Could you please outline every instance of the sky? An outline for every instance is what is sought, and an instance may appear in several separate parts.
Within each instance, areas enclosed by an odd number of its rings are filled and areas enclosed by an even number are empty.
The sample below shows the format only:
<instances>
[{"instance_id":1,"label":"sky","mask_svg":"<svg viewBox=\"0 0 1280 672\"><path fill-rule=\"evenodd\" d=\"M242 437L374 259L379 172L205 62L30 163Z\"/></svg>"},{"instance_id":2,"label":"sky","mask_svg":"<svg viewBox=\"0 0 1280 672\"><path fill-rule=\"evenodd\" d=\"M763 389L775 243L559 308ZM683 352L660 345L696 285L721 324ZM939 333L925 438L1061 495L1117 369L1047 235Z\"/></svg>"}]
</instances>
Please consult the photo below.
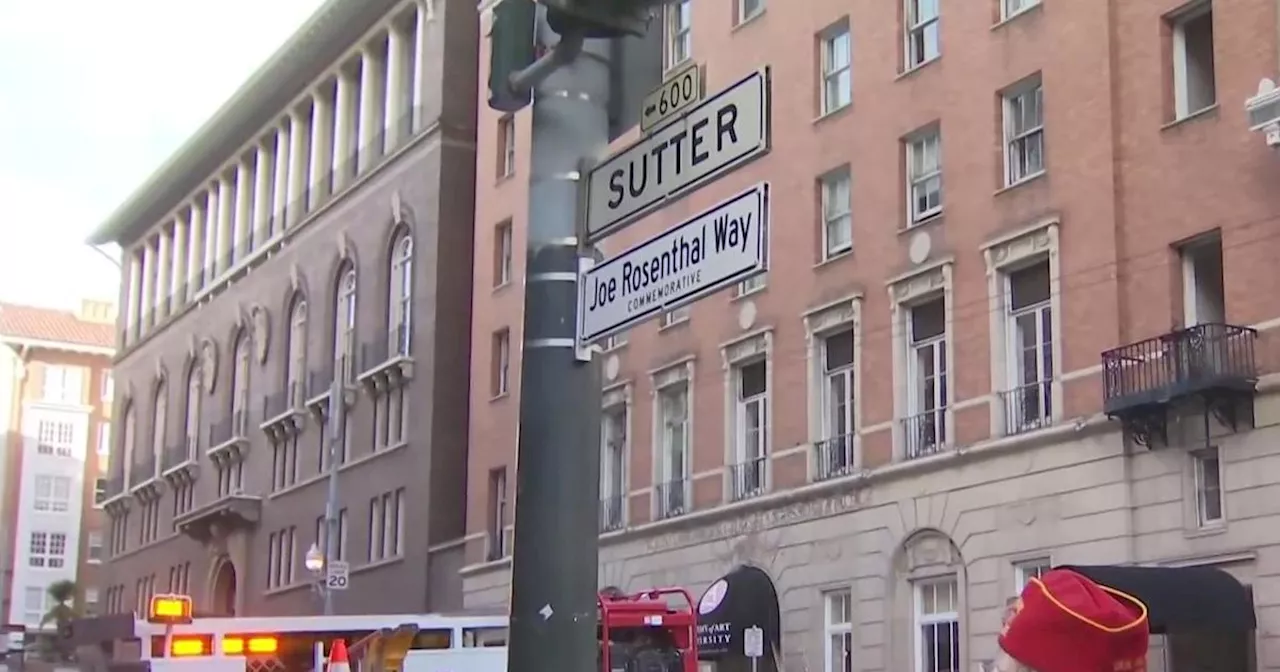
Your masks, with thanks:
<instances>
[{"instance_id":1,"label":"sky","mask_svg":"<svg viewBox=\"0 0 1280 672\"><path fill-rule=\"evenodd\" d=\"M212 3L183 0L66 0L0 0L0 301L73 309L82 298L118 299L119 271L116 264L83 244L88 235L152 174L322 4L322 0L222 0ZM114 245L106 254L118 258Z\"/></svg>"}]
</instances>

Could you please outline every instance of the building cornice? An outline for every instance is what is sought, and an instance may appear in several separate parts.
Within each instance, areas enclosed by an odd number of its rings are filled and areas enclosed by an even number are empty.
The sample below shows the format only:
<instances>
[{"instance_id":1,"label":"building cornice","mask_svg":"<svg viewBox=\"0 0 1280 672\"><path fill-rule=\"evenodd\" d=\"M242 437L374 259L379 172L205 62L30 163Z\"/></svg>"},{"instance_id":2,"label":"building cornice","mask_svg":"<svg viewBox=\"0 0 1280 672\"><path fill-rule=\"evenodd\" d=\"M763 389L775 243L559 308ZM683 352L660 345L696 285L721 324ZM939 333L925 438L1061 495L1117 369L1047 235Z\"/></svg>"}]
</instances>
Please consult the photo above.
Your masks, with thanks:
<instances>
[{"instance_id":1,"label":"building cornice","mask_svg":"<svg viewBox=\"0 0 1280 672\"><path fill-rule=\"evenodd\" d=\"M49 340L23 338L0 335L0 344L8 345L23 349L42 349L100 356L109 358L114 357L115 348Z\"/></svg>"}]
</instances>

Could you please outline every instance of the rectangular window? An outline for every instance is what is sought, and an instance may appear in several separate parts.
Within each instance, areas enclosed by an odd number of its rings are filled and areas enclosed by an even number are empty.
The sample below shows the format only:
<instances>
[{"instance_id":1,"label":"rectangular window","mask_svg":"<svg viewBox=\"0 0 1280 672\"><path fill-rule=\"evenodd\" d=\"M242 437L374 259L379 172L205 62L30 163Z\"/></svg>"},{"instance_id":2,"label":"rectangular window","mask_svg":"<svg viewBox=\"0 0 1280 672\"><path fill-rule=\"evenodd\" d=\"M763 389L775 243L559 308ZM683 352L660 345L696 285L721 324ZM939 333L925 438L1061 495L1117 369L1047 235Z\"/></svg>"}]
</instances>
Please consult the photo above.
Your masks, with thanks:
<instances>
[{"instance_id":1,"label":"rectangular window","mask_svg":"<svg viewBox=\"0 0 1280 672\"><path fill-rule=\"evenodd\" d=\"M109 458L110 452L111 427L110 423L104 421L99 424L98 440L96 448L97 455L101 458Z\"/></svg>"},{"instance_id":2,"label":"rectangular window","mask_svg":"<svg viewBox=\"0 0 1280 672\"><path fill-rule=\"evenodd\" d=\"M499 154L497 158L497 175L499 179L509 177L515 173L516 151L516 138L515 119L514 115L506 115L498 120Z\"/></svg>"},{"instance_id":3,"label":"rectangular window","mask_svg":"<svg viewBox=\"0 0 1280 672\"><path fill-rule=\"evenodd\" d=\"M629 339L629 331L622 331L605 338L602 345L603 351L610 351L621 347L627 344Z\"/></svg>"},{"instance_id":4,"label":"rectangular window","mask_svg":"<svg viewBox=\"0 0 1280 672\"><path fill-rule=\"evenodd\" d=\"M752 19L763 12L766 4L765 0L736 0L735 20L737 24L741 24Z\"/></svg>"},{"instance_id":5,"label":"rectangular window","mask_svg":"<svg viewBox=\"0 0 1280 672\"><path fill-rule=\"evenodd\" d=\"M37 511L60 513L68 511L71 496L72 478L63 476L37 475L35 479L35 494L33 508Z\"/></svg>"},{"instance_id":6,"label":"rectangular window","mask_svg":"<svg viewBox=\"0 0 1280 672\"><path fill-rule=\"evenodd\" d=\"M681 64L690 58L692 45L691 24L691 0L679 0L664 7L665 43L665 68L670 69Z\"/></svg>"},{"instance_id":7,"label":"rectangular window","mask_svg":"<svg viewBox=\"0 0 1280 672\"><path fill-rule=\"evenodd\" d=\"M823 259L829 259L850 250L852 246L851 179L849 168L845 166L820 178L821 200L821 207L823 218Z\"/></svg>"},{"instance_id":8,"label":"rectangular window","mask_svg":"<svg viewBox=\"0 0 1280 672\"><path fill-rule=\"evenodd\" d=\"M602 417L601 440L601 531L607 531L621 528L623 523L623 506L627 492L626 476L628 407L623 403L604 410Z\"/></svg>"},{"instance_id":9,"label":"rectangular window","mask_svg":"<svg viewBox=\"0 0 1280 672\"><path fill-rule=\"evenodd\" d=\"M1172 16L1168 21L1172 36L1172 72L1175 119L1181 119L1216 105L1216 90L1212 3L1207 1Z\"/></svg>"},{"instance_id":10,"label":"rectangular window","mask_svg":"<svg viewBox=\"0 0 1280 672\"><path fill-rule=\"evenodd\" d=\"M1182 267L1183 322L1185 327L1226 322L1222 243L1219 235L1214 235L1199 237L1193 242L1179 248Z\"/></svg>"},{"instance_id":11,"label":"rectangular window","mask_svg":"<svg viewBox=\"0 0 1280 672\"><path fill-rule=\"evenodd\" d=\"M939 129L933 129L909 138L906 144L908 174L909 226L924 222L940 214L943 208L943 190L941 140Z\"/></svg>"},{"instance_id":12,"label":"rectangular window","mask_svg":"<svg viewBox=\"0 0 1280 672\"><path fill-rule=\"evenodd\" d=\"M82 404L84 395L83 371L82 367L46 365L44 368L42 398L44 402L67 404Z\"/></svg>"},{"instance_id":13,"label":"rectangular window","mask_svg":"<svg viewBox=\"0 0 1280 672\"><path fill-rule=\"evenodd\" d=\"M1052 565L1048 558L1040 558L1036 559L1018 562L1013 564L1014 572L1014 588L1013 595L1020 595L1022 591L1030 581L1032 579L1038 579L1051 569Z\"/></svg>"},{"instance_id":14,"label":"rectangular window","mask_svg":"<svg viewBox=\"0 0 1280 672\"><path fill-rule=\"evenodd\" d=\"M372 562L398 557L402 552L405 507L404 488L380 495L371 499L370 508L368 559Z\"/></svg>"},{"instance_id":15,"label":"rectangular window","mask_svg":"<svg viewBox=\"0 0 1280 672\"><path fill-rule=\"evenodd\" d=\"M852 329L847 329L825 336L822 340L822 406L823 440L819 447L817 478L824 479L849 473L853 466L853 441L856 431L853 401L854 379L854 335Z\"/></svg>"},{"instance_id":16,"label":"rectangular window","mask_svg":"<svg viewBox=\"0 0 1280 672\"><path fill-rule=\"evenodd\" d=\"M89 531L87 538L87 553L89 562L94 563L102 562L103 556L103 534L99 531Z\"/></svg>"},{"instance_id":17,"label":"rectangular window","mask_svg":"<svg viewBox=\"0 0 1280 672\"><path fill-rule=\"evenodd\" d=\"M1193 452L1191 456L1194 468L1194 481L1196 500L1197 523L1201 528L1221 524L1224 518L1223 492L1221 478L1220 451L1216 446Z\"/></svg>"},{"instance_id":18,"label":"rectangular window","mask_svg":"<svg viewBox=\"0 0 1280 672\"><path fill-rule=\"evenodd\" d=\"M735 464L731 469L733 498L737 500L762 494L765 489L765 476L767 460L768 414L767 361L760 360L736 367L737 396L735 402Z\"/></svg>"},{"instance_id":19,"label":"rectangular window","mask_svg":"<svg viewBox=\"0 0 1280 672\"><path fill-rule=\"evenodd\" d=\"M660 474L661 484L658 490L658 512L660 517L679 515L686 511L686 492L689 469L688 459L689 423L689 388L687 382L663 388L659 391L660 437Z\"/></svg>"},{"instance_id":20,"label":"rectangular window","mask_svg":"<svg viewBox=\"0 0 1280 672\"><path fill-rule=\"evenodd\" d=\"M821 68L822 92L820 114L825 115L848 106L851 102L851 37L847 20L830 28L821 35Z\"/></svg>"},{"instance_id":21,"label":"rectangular window","mask_svg":"<svg viewBox=\"0 0 1280 672\"><path fill-rule=\"evenodd\" d=\"M24 622L30 625L39 625L47 612L45 608L47 597L47 588L43 587L27 587L24 591Z\"/></svg>"},{"instance_id":22,"label":"rectangular window","mask_svg":"<svg viewBox=\"0 0 1280 672\"><path fill-rule=\"evenodd\" d=\"M939 8L940 0L906 0L905 9L905 69L910 70L921 66L940 56L939 23Z\"/></svg>"},{"instance_id":23,"label":"rectangular window","mask_svg":"<svg viewBox=\"0 0 1280 672\"><path fill-rule=\"evenodd\" d=\"M74 453L74 440L75 436L74 425L69 422L46 420L39 420L37 427L37 452L42 455L55 455L59 457L72 457Z\"/></svg>"},{"instance_id":24,"label":"rectangular window","mask_svg":"<svg viewBox=\"0 0 1280 672\"><path fill-rule=\"evenodd\" d=\"M340 560L347 558L347 519L347 508L339 511L337 523L338 537L338 544L335 557ZM327 536L325 532L326 527L324 515L316 518L315 529L315 543L322 552L327 552Z\"/></svg>"},{"instance_id":25,"label":"rectangular window","mask_svg":"<svg viewBox=\"0 0 1280 672\"><path fill-rule=\"evenodd\" d=\"M960 668L958 623L959 614L957 582L953 577L939 580L922 581L915 584L914 604L916 670L923 672L959 672Z\"/></svg>"},{"instance_id":26,"label":"rectangular window","mask_svg":"<svg viewBox=\"0 0 1280 672\"><path fill-rule=\"evenodd\" d=\"M853 672L852 660L852 624L853 598L851 590L840 590L824 593L824 620L825 672Z\"/></svg>"},{"instance_id":27,"label":"rectangular window","mask_svg":"<svg viewBox=\"0 0 1280 672\"><path fill-rule=\"evenodd\" d=\"M1047 258L1026 267L1005 274L1006 320L1008 350L1007 354L1008 390L1005 396L1006 433L1010 434L1037 429L1049 423L1052 416L1052 386L1054 367L1052 351L1052 333L1053 319L1050 298L1049 262Z\"/></svg>"},{"instance_id":28,"label":"rectangular window","mask_svg":"<svg viewBox=\"0 0 1280 672\"><path fill-rule=\"evenodd\" d=\"M495 230L494 260L493 269L494 286L499 287L508 284L512 278L513 254L513 232L511 219L498 224Z\"/></svg>"},{"instance_id":29,"label":"rectangular window","mask_svg":"<svg viewBox=\"0 0 1280 672\"><path fill-rule=\"evenodd\" d=\"M492 340L491 363L491 396L495 398L505 395L509 392L511 360L510 343L510 330L504 329L494 333Z\"/></svg>"},{"instance_id":30,"label":"rectangular window","mask_svg":"<svg viewBox=\"0 0 1280 672\"><path fill-rule=\"evenodd\" d=\"M1043 86L1038 76L1031 81L1006 92L1003 97L1003 121L1005 140L1006 186L1011 186L1045 172L1045 154L1043 103Z\"/></svg>"},{"instance_id":31,"label":"rectangular window","mask_svg":"<svg viewBox=\"0 0 1280 672\"><path fill-rule=\"evenodd\" d=\"M114 394L114 382L113 373L109 372L103 372L101 379L100 399L104 401L112 401Z\"/></svg>"},{"instance_id":32,"label":"rectangular window","mask_svg":"<svg viewBox=\"0 0 1280 672\"><path fill-rule=\"evenodd\" d=\"M660 328L665 328L677 325L690 320L690 307L686 305L682 307L677 308L664 312L660 319Z\"/></svg>"},{"instance_id":33,"label":"rectangular window","mask_svg":"<svg viewBox=\"0 0 1280 672\"><path fill-rule=\"evenodd\" d=\"M508 517L508 508L507 471L505 467L490 470L489 477L489 507L488 540L488 559L497 560L505 557L508 553L505 529Z\"/></svg>"},{"instance_id":34,"label":"rectangular window","mask_svg":"<svg viewBox=\"0 0 1280 672\"><path fill-rule=\"evenodd\" d=\"M755 292L763 290L767 285L767 273L760 273L738 283L735 290L735 296L739 298Z\"/></svg>"},{"instance_id":35,"label":"rectangular window","mask_svg":"<svg viewBox=\"0 0 1280 672\"><path fill-rule=\"evenodd\" d=\"M1001 4L1002 18L1007 20L1040 4L1040 0L1001 0Z\"/></svg>"},{"instance_id":36,"label":"rectangular window","mask_svg":"<svg viewBox=\"0 0 1280 672\"><path fill-rule=\"evenodd\" d=\"M945 298L939 298L911 307L908 317L908 334L909 344L907 389L908 395L908 416L903 425L908 459L932 454L940 450L947 438L946 411L948 404L947 364L945 322Z\"/></svg>"},{"instance_id":37,"label":"rectangular window","mask_svg":"<svg viewBox=\"0 0 1280 672\"><path fill-rule=\"evenodd\" d=\"M53 569L62 568L65 563L67 537L65 533L51 533L40 531L31 532L29 546L29 566L33 567Z\"/></svg>"}]
</instances>

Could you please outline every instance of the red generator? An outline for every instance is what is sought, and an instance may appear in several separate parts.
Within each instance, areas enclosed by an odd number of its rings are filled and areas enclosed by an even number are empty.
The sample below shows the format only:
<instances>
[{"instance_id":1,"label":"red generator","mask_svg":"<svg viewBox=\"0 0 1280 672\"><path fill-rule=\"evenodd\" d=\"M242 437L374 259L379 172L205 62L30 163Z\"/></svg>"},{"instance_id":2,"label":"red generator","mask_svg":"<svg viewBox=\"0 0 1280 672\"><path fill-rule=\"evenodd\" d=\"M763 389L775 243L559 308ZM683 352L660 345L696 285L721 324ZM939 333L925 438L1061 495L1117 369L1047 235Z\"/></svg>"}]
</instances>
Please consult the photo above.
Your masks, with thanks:
<instances>
[{"instance_id":1,"label":"red generator","mask_svg":"<svg viewBox=\"0 0 1280 672\"><path fill-rule=\"evenodd\" d=\"M603 672L698 672L695 604L691 595L682 588L661 588L630 595L612 593L599 595L599 637L600 644L599 669Z\"/></svg>"}]
</instances>

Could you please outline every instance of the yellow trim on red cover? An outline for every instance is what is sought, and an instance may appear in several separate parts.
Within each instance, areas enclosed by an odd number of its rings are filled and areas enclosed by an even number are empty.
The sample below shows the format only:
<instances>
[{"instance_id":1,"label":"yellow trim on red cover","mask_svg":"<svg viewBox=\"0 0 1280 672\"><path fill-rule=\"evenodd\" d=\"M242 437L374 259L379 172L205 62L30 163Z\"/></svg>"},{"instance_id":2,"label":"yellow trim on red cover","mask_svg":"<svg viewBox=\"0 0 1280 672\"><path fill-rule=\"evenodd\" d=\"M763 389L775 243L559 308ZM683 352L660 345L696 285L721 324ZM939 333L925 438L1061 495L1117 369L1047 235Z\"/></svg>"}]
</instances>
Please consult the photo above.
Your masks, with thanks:
<instances>
[{"instance_id":1,"label":"yellow trim on red cover","mask_svg":"<svg viewBox=\"0 0 1280 672\"><path fill-rule=\"evenodd\" d=\"M1031 578L1030 581L1037 586L1048 600L1066 613L1091 626L1108 633L1118 633L1127 631L1146 622L1148 615L1147 607L1143 602L1128 594L1096 583L1101 589L1138 607L1140 614L1131 622L1125 625L1116 627L1106 626L1078 613L1061 602L1052 594L1039 578Z\"/></svg>"}]
</instances>

